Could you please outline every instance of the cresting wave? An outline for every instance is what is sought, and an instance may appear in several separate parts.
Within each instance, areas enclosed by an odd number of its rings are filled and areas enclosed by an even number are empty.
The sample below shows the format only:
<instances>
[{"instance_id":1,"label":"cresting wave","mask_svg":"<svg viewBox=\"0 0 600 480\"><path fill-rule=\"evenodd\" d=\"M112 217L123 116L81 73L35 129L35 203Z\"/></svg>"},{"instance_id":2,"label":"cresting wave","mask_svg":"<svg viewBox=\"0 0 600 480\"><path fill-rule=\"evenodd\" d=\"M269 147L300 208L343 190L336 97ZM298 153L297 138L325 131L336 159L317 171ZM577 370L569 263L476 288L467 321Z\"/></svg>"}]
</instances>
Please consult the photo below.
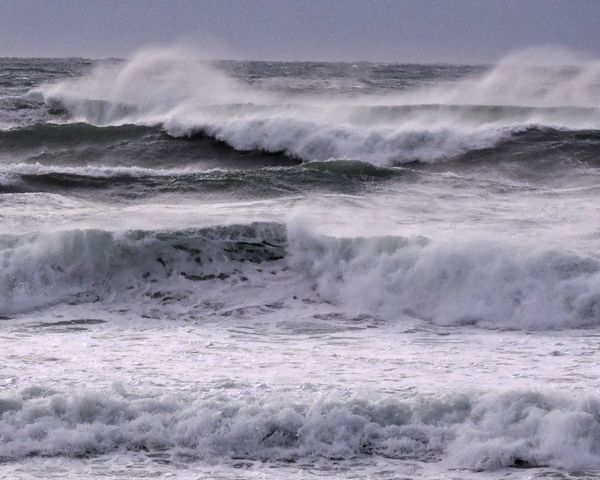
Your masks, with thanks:
<instances>
[{"instance_id":1,"label":"cresting wave","mask_svg":"<svg viewBox=\"0 0 600 480\"><path fill-rule=\"evenodd\" d=\"M475 325L488 328L547 329L600 326L600 260L563 251L517 247L497 242L468 240L458 243L399 237L338 238L316 235L298 224L254 223L188 231L111 233L104 231L74 231L1 238L0 314L9 315L53 304L108 301L133 305L158 302L165 313L171 304L180 311L187 312L210 307L216 316L230 308L232 299L241 304L250 299L256 304L254 287L269 293L260 298L264 303L285 305L296 298L314 303L326 302L348 315L367 313L397 322L406 316L441 325Z\"/></svg>"},{"instance_id":2,"label":"cresting wave","mask_svg":"<svg viewBox=\"0 0 600 480\"><path fill-rule=\"evenodd\" d=\"M5 236L0 239L0 256L3 268L0 286L2 293L0 311L5 312L21 311L46 305L76 300L84 302L105 299L126 299L133 295L145 295L163 300L168 295L160 290L159 283L167 284L168 291L181 289L186 294L185 284L191 285L196 282L231 279L234 283L244 278L240 269L244 262L258 263L280 259L283 255L284 229L280 224L254 224L247 226L219 227L194 231L170 232L133 232L121 234L95 230L62 232L19 237ZM202 288L196 287L197 293L202 297Z\"/></svg>"},{"instance_id":3,"label":"cresting wave","mask_svg":"<svg viewBox=\"0 0 600 480\"><path fill-rule=\"evenodd\" d=\"M365 96L360 98L290 95L259 90L236 81L206 64L195 61L193 53L171 48L141 52L125 63L100 66L89 75L33 89L29 96L39 96L54 110L67 112L72 121L101 125L160 125L171 135L184 137L200 132L215 138L241 151L258 150L283 153L306 160L355 159L381 165L416 161L433 162L454 157L468 151L491 147L515 133L535 126L574 130L600 130L600 105L595 91L600 79L600 68L597 62L579 62L574 67L529 65L521 56L507 58L481 77L466 79L440 86L383 96Z\"/></svg>"},{"instance_id":4,"label":"cresting wave","mask_svg":"<svg viewBox=\"0 0 600 480\"><path fill-rule=\"evenodd\" d=\"M161 128L126 124L115 126L97 126L86 123L37 123L0 130L0 149L11 152L7 159L25 160L31 163L78 166L89 165L91 170L98 165L134 166L138 168L183 169L224 167L246 168L270 165L288 166L300 163L302 158L316 161L340 158L356 158L365 163L373 159L370 154L353 156L316 154L311 157L288 149L285 145L266 149L263 143L240 145L232 144L209 129L192 130L182 136L176 132L172 137ZM498 159L509 161L525 156L528 162L568 153L564 160L583 161L596 164L600 151L600 130L590 129L570 129L522 125L504 129L496 141L491 144L483 143L466 148L458 147L451 155L449 150L443 158L459 161L476 157L480 162ZM412 144L411 149L421 149L430 134L418 134L411 139L409 134L403 141ZM391 161L387 163L405 163L426 159L421 154L403 157L402 162ZM395 148L391 145L389 152L391 159ZM386 166L375 162L375 166Z\"/></svg>"},{"instance_id":5,"label":"cresting wave","mask_svg":"<svg viewBox=\"0 0 600 480\"><path fill-rule=\"evenodd\" d=\"M244 459L283 462L322 458L343 461L371 455L425 461L444 461L448 466L485 470L513 467L551 466L568 470L600 469L600 401L596 398L568 398L547 394L519 391L488 395L467 394L441 398L417 397L410 401L319 400L311 402L293 401L288 398L248 398L240 400L220 398L167 400L162 398L106 395L89 392L68 396L39 387L31 387L14 396L0 398L0 459L10 461L33 456L85 456L103 454L118 450L164 452L194 460L221 460Z\"/></svg>"},{"instance_id":6,"label":"cresting wave","mask_svg":"<svg viewBox=\"0 0 600 480\"><path fill-rule=\"evenodd\" d=\"M14 126L6 130L0 130L0 150L2 154L0 160L5 170L15 163L41 163L45 165L80 167L86 165L92 169L99 165L142 168L169 169L204 169L220 167L244 168L274 165L293 165L301 162L282 155L270 155L254 152L238 152L225 144L205 135L195 135L189 138L174 138L168 135L159 127L147 127L129 124L116 126L97 126L79 122L71 123L63 121L59 123L35 123L22 126Z\"/></svg>"}]
</instances>

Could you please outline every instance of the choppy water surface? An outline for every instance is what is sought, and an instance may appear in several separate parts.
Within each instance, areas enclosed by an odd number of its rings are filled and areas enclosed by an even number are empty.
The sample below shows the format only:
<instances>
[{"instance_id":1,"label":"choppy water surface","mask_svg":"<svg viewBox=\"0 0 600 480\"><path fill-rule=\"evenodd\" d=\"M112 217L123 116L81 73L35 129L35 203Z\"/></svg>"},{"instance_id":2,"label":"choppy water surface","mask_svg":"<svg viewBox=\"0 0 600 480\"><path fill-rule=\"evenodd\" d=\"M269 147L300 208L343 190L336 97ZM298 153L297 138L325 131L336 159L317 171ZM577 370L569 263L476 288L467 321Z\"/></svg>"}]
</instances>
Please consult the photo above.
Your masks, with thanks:
<instances>
[{"instance_id":1,"label":"choppy water surface","mask_svg":"<svg viewBox=\"0 0 600 480\"><path fill-rule=\"evenodd\" d=\"M230 62L200 63L187 51L165 49L142 52L127 61L0 59L0 475L9 478L145 478L152 475L185 478L583 478L600 476L600 404L598 372L600 321L600 73L597 62L545 67L516 55L491 66Z\"/></svg>"}]
</instances>

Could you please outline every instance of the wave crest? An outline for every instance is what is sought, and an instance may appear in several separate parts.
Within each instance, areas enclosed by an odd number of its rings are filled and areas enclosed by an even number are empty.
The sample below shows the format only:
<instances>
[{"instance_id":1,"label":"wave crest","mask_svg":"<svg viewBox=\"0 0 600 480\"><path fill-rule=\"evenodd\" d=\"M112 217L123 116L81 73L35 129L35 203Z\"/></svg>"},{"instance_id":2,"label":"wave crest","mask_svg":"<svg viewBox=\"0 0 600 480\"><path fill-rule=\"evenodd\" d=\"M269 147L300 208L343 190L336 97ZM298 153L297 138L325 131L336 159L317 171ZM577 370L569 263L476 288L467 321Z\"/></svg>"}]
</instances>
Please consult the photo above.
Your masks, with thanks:
<instances>
[{"instance_id":1,"label":"wave crest","mask_svg":"<svg viewBox=\"0 0 600 480\"><path fill-rule=\"evenodd\" d=\"M126 63L101 66L89 75L38 88L33 94L40 94L51 107L67 110L73 120L100 125L161 125L173 136L188 136L200 131L219 139L240 150L257 150L286 153L304 160L355 159L378 164L402 163L414 161L433 162L454 157L468 151L491 147L514 132L536 126L557 128L599 130L600 126L600 106L595 95L600 79L598 64L593 62L572 67L547 67L515 65L509 58L478 78L469 78L435 87L381 96L365 96L360 98L314 97L259 91L234 80L215 68L195 60L193 53L174 49L158 49L139 53Z\"/></svg>"}]
</instances>

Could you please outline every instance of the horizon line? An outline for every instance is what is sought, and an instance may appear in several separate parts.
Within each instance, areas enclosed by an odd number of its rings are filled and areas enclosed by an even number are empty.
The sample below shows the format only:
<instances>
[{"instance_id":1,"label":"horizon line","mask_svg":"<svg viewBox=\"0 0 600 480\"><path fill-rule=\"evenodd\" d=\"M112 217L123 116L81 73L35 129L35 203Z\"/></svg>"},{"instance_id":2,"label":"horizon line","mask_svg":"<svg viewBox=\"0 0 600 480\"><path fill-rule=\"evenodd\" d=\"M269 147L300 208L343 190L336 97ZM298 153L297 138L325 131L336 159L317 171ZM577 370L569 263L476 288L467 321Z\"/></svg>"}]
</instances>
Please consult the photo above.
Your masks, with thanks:
<instances>
[{"instance_id":1,"label":"horizon line","mask_svg":"<svg viewBox=\"0 0 600 480\"><path fill-rule=\"evenodd\" d=\"M368 64L391 65L437 65L460 66L479 66L483 67L493 65L494 62L473 63L445 61L412 61L368 60L313 60L301 59L287 60L261 59L257 58L253 59L229 58L202 58L200 57L195 60L206 62L248 62L271 63L317 63L340 64ZM0 55L0 60L10 60L14 59L31 60L75 60L98 61L126 61L131 59L128 57L102 57L80 56L69 55L67 56L40 56Z\"/></svg>"}]
</instances>

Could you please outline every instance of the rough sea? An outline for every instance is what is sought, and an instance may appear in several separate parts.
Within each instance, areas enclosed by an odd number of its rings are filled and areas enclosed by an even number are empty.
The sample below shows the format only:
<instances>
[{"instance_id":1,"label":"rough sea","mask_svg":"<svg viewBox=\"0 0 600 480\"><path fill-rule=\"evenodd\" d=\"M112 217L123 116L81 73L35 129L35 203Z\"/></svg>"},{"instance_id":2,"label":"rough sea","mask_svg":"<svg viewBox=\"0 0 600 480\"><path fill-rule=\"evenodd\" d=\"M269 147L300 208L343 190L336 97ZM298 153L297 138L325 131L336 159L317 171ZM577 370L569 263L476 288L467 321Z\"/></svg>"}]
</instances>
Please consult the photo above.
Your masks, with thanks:
<instances>
[{"instance_id":1,"label":"rough sea","mask_svg":"<svg viewBox=\"0 0 600 480\"><path fill-rule=\"evenodd\" d=\"M489 66L201 61L180 48L145 50L126 60L42 59L0 59L0 477L9 479L70 478L113 479L171 478L184 479L577 479L600 477L600 62L555 62L514 55Z\"/></svg>"}]
</instances>

